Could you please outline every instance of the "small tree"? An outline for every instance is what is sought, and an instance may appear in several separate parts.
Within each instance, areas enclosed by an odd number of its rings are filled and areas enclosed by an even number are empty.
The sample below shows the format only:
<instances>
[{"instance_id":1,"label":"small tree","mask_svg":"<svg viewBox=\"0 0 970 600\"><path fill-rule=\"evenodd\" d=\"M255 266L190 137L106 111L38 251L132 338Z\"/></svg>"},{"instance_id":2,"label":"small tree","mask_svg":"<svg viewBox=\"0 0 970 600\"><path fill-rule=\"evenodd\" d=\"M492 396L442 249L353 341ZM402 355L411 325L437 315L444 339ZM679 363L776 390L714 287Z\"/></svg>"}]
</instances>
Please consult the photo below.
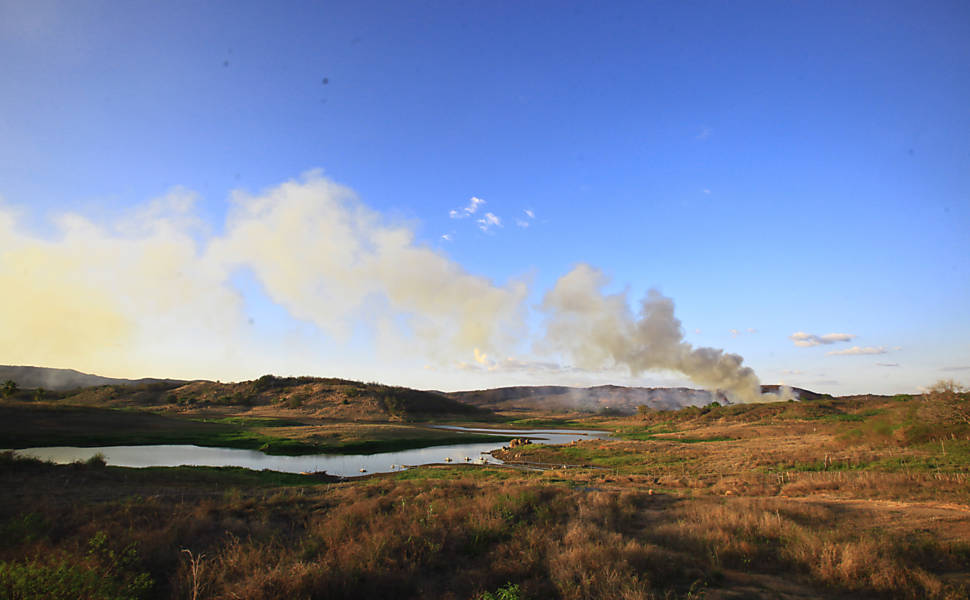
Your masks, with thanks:
<instances>
[{"instance_id":1,"label":"small tree","mask_svg":"<svg viewBox=\"0 0 970 600\"><path fill-rule=\"evenodd\" d=\"M940 380L928 389L924 396L924 403L929 413L935 418L943 422L959 422L970 425L970 391L965 387L951 379L949 380Z\"/></svg>"},{"instance_id":2,"label":"small tree","mask_svg":"<svg viewBox=\"0 0 970 600\"><path fill-rule=\"evenodd\" d=\"M14 395L18 391L18 387L17 383L12 380L7 380L3 385L2 390L4 397L8 398Z\"/></svg>"}]
</instances>

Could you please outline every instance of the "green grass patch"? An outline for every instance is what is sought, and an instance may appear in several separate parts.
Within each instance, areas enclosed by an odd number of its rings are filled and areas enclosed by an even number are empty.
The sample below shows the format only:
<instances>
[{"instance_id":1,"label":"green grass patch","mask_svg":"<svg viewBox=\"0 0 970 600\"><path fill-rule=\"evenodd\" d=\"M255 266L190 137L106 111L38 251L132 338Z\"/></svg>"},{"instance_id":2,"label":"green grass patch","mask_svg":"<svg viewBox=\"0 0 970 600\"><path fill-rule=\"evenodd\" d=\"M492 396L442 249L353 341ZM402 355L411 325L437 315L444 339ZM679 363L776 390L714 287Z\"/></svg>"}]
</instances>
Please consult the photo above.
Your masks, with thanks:
<instances>
[{"instance_id":1,"label":"green grass patch","mask_svg":"<svg viewBox=\"0 0 970 600\"><path fill-rule=\"evenodd\" d=\"M238 417L226 417L217 419L204 419L203 422L210 422L237 425L245 427L273 428L274 427L290 427L305 426L308 424L299 420L280 418Z\"/></svg>"},{"instance_id":2,"label":"green grass patch","mask_svg":"<svg viewBox=\"0 0 970 600\"><path fill-rule=\"evenodd\" d=\"M470 434L439 435L424 437L414 437L362 440L358 440L329 444L318 444L314 446L319 453L347 454L372 454L446 445L481 443L494 443L498 444L512 440L513 436L504 435Z\"/></svg>"},{"instance_id":3,"label":"green grass patch","mask_svg":"<svg viewBox=\"0 0 970 600\"><path fill-rule=\"evenodd\" d=\"M855 413L842 413L823 415L812 419L824 422L861 422L865 421L870 417L886 414L886 409L871 409Z\"/></svg>"},{"instance_id":4,"label":"green grass patch","mask_svg":"<svg viewBox=\"0 0 970 600\"><path fill-rule=\"evenodd\" d=\"M228 487L240 488L315 485L328 482L321 479L298 474L267 470L255 470L239 467L182 466L174 467L148 467L140 468L113 466L99 466L82 463L65 464L61 465L15 454L11 452L0 453L0 471L16 471L32 473L55 472L82 476L88 481L121 482L127 485L150 485L162 487L211 487L220 489ZM8 522L0 528L0 538L32 540L40 538L50 526L31 513L27 513L17 520Z\"/></svg>"},{"instance_id":5,"label":"green grass patch","mask_svg":"<svg viewBox=\"0 0 970 600\"><path fill-rule=\"evenodd\" d=\"M622 439L638 441L651 441L674 442L690 444L695 443L717 442L728 441L734 441L738 438L723 436L699 437L691 437L687 436L677 437L666 437L669 433L649 432L634 432L632 433L621 433L616 436Z\"/></svg>"},{"instance_id":6,"label":"green grass patch","mask_svg":"<svg viewBox=\"0 0 970 600\"><path fill-rule=\"evenodd\" d=\"M582 421L574 419L556 418L522 418L518 419L510 418L504 422L511 426L527 428L547 428L570 429L598 429L597 424Z\"/></svg>"},{"instance_id":7,"label":"green grass patch","mask_svg":"<svg viewBox=\"0 0 970 600\"><path fill-rule=\"evenodd\" d=\"M834 471L858 471L870 469L872 463L865 462L853 463L845 461L831 461L827 464L823 461L811 461L809 462L796 462L782 463L765 468L763 472L775 473L786 472L811 472Z\"/></svg>"},{"instance_id":8,"label":"green grass patch","mask_svg":"<svg viewBox=\"0 0 970 600\"><path fill-rule=\"evenodd\" d=\"M391 476L394 480L403 481L448 480L474 479L479 480L505 480L515 477L522 477L525 473L507 468L480 468L476 467L466 468L456 468L452 467L446 468L416 467L395 473Z\"/></svg>"}]
</instances>

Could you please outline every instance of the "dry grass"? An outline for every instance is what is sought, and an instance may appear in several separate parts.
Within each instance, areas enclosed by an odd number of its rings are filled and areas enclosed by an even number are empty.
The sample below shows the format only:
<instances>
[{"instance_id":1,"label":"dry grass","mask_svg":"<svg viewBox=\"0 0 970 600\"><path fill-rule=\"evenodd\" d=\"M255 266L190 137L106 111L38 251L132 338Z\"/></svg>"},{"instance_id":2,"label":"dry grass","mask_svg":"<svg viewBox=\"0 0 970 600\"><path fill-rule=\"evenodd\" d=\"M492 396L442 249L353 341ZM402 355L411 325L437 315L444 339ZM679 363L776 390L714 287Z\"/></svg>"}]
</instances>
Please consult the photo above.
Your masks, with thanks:
<instances>
[{"instance_id":1,"label":"dry grass","mask_svg":"<svg viewBox=\"0 0 970 600\"><path fill-rule=\"evenodd\" d=\"M152 598L474 598L513 582L524 598L680 598L732 589L742 574L778 578L810 598L855 593L897 598L957 598L969 591L954 576L965 572L970 555L968 514L956 508L801 498L694 497L636 491L617 485L597 489L545 484L535 480L486 481L397 481L382 479L300 488L275 488L226 491L210 484L172 489L159 480L155 495L135 497L122 469L33 465L5 469L4 489L18 488L2 513L6 544L0 550L0 561L36 561L51 556L83 562L86 540L103 531L112 548L136 548L138 569L152 574ZM59 484L68 468L76 478L90 472L88 483L65 490ZM778 590L767 587L753 597L777 597Z\"/></svg>"}]
</instances>

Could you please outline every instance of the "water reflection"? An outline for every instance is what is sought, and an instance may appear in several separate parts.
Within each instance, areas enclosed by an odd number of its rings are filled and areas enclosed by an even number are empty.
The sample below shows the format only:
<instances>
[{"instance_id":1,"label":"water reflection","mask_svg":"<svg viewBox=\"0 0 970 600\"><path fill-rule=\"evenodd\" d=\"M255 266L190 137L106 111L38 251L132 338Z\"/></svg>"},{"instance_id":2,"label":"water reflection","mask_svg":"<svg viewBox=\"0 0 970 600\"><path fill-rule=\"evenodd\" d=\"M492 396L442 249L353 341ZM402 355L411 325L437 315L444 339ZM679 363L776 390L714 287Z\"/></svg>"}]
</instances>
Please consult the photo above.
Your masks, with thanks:
<instances>
[{"instance_id":1,"label":"water reflection","mask_svg":"<svg viewBox=\"0 0 970 600\"><path fill-rule=\"evenodd\" d=\"M270 456L257 451L183 445L120 446L81 448L77 447L47 447L18 450L19 453L58 463L67 463L86 460L100 452L109 465L132 467L171 466L234 466L257 470L267 469L292 473L325 471L330 474L349 477L372 473L392 472L412 466L427 464L487 463L500 464L500 460L487 454L501 447L503 442L478 442L398 451L366 455L342 455ZM492 433L530 438L534 443L560 444L579 439L604 438L608 435L603 431L555 430L476 429L451 426L438 426L446 429L482 433Z\"/></svg>"}]
</instances>

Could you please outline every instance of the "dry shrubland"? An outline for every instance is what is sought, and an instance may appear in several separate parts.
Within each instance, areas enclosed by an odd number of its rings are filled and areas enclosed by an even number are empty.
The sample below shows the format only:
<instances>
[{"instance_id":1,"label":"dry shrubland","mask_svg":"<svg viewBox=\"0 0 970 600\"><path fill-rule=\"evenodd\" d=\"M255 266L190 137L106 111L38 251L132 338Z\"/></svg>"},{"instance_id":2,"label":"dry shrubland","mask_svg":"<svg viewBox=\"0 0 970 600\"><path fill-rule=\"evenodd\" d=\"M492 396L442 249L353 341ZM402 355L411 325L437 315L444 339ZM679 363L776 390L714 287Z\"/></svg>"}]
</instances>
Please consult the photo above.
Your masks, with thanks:
<instances>
[{"instance_id":1,"label":"dry shrubland","mask_svg":"<svg viewBox=\"0 0 970 600\"><path fill-rule=\"evenodd\" d=\"M0 509L0 598L449 598L459 599L726 598L966 598L970 593L970 427L950 419L935 420L938 399L927 397L824 399L802 403L696 409L599 422L617 432L617 440L592 440L559 447L527 445L500 454L508 460L529 463L530 470L439 466L336 483L318 483L295 476L181 468L145 471L107 467L98 463L55 466L5 455L0 462L0 484L6 495Z\"/></svg>"},{"instance_id":2,"label":"dry shrubland","mask_svg":"<svg viewBox=\"0 0 970 600\"><path fill-rule=\"evenodd\" d=\"M19 491L2 509L7 540L0 554L5 564L32 565L35 569L64 562L81 565L124 584L145 573L154 582L143 596L163 598L479 598L513 583L519 598L658 598L713 597L752 574L762 576L761 597L772 597L771 581L782 581L814 597L860 592L894 598L965 598L966 565L970 558L966 516L928 507L908 526L897 521L898 507L779 497L764 498L675 495L612 485L575 487L533 476L501 481L471 479L395 481L387 478L303 487L221 490L218 485L184 486L159 474L149 496L141 496L146 481L127 482L125 470L83 465L6 465L7 484L16 483ZM99 536L114 555L131 554L125 565L92 564L87 548ZM67 477L73 481L72 490L57 487Z\"/></svg>"}]
</instances>

